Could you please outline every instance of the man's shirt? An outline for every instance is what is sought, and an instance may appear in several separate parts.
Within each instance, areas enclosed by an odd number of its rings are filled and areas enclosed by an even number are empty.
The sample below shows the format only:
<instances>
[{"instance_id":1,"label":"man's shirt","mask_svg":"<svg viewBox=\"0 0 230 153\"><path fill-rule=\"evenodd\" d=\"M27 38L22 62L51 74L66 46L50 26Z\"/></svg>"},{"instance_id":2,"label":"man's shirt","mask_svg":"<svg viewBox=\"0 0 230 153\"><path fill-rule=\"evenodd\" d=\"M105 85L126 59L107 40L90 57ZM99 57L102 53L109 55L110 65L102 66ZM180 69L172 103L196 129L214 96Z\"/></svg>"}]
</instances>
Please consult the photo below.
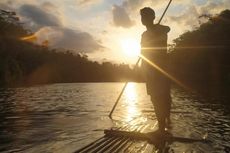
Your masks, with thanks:
<instances>
[{"instance_id":1,"label":"man's shirt","mask_svg":"<svg viewBox=\"0 0 230 153\"><path fill-rule=\"evenodd\" d=\"M167 34L170 30L171 29L167 26L160 25L156 24L157 25L153 25L153 27L149 30L145 31L142 35L141 42L141 51L142 55L143 55L147 58L151 60L154 60L158 56L162 54L166 54L167 52Z\"/></svg>"}]
</instances>

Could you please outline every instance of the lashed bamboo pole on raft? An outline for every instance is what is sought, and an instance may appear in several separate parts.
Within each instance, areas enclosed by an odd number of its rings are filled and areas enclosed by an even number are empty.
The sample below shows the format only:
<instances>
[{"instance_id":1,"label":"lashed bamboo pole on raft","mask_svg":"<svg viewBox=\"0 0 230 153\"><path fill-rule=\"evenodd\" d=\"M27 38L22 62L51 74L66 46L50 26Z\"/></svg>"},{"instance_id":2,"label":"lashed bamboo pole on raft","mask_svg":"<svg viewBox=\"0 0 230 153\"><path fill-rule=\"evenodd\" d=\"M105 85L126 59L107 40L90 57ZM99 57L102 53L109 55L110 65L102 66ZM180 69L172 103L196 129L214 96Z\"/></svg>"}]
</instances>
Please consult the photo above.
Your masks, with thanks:
<instances>
[{"instance_id":1,"label":"lashed bamboo pole on raft","mask_svg":"<svg viewBox=\"0 0 230 153\"><path fill-rule=\"evenodd\" d=\"M130 142L130 138L126 137L122 138L113 137L109 137L106 135L104 135L104 136L96 140L82 148L81 148L74 152L77 153L81 153L98 152L102 152L102 150L113 150L110 152L119 152L122 148L127 147L128 142L129 143L133 144L135 142L133 141ZM144 132L142 131L150 125L146 124L148 125L143 125L139 127L136 127L136 123L137 125L140 121L140 120L136 118L126 123L122 126L115 130L122 130L128 131L132 129L136 132ZM118 147L115 147L116 146Z\"/></svg>"},{"instance_id":2,"label":"lashed bamboo pole on raft","mask_svg":"<svg viewBox=\"0 0 230 153\"><path fill-rule=\"evenodd\" d=\"M109 116L112 120L112 115L120 99L123 94L124 90L125 92L126 87L128 84L128 82L126 82L121 91L112 109L110 112ZM170 0L160 19L158 22L159 25L162 20L172 1L173 0ZM134 67L134 70L138 65L139 63L142 58L140 55Z\"/></svg>"}]
</instances>

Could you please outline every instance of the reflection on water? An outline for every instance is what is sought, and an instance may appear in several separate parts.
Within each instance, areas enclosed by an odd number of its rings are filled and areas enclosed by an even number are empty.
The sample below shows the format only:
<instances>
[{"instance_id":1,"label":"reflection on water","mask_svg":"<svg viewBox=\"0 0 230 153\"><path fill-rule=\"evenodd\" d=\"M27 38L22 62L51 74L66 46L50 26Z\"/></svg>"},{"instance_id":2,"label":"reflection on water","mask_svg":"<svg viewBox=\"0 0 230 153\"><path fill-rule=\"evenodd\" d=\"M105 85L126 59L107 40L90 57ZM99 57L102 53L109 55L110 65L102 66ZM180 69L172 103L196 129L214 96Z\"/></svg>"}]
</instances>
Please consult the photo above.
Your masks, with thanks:
<instances>
[{"instance_id":1,"label":"reflection on water","mask_svg":"<svg viewBox=\"0 0 230 153\"><path fill-rule=\"evenodd\" d=\"M72 152L98 138L103 135L103 130L114 126L114 123L107 117L123 85L122 83L80 83L78 84L57 84L40 86L25 88L16 88L0 89L0 152ZM209 144L196 143L192 144L174 143L169 146L175 152L227 152L230 147L230 117L229 108L225 104L229 103L228 98L218 99L209 99L190 94L178 89L172 89L173 104L172 111L172 131L175 135L195 138L199 138L206 136L213 142ZM128 121L141 116L143 121L155 119L152 103L146 94L145 85L141 83L129 83L114 113L114 117L119 120Z\"/></svg>"},{"instance_id":2,"label":"reflection on water","mask_svg":"<svg viewBox=\"0 0 230 153\"><path fill-rule=\"evenodd\" d=\"M138 100L138 95L135 83L128 83L128 84L124 92L124 98L122 102L123 102L123 106L126 107L126 111L127 111L125 115L124 114L125 118L125 121L130 121L134 118L140 115L141 112L140 111L137 106Z\"/></svg>"}]
</instances>

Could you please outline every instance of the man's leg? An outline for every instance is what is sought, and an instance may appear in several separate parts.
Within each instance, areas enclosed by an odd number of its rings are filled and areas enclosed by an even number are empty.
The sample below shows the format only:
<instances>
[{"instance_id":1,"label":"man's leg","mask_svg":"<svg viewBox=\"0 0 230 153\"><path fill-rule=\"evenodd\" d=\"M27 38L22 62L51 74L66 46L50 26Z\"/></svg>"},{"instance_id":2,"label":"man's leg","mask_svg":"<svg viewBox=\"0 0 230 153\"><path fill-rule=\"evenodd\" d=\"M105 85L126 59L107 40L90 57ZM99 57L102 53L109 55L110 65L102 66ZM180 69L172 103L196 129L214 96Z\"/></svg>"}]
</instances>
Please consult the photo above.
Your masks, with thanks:
<instances>
[{"instance_id":1,"label":"man's leg","mask_svg":"<svg viewBox=\"0 0 230 153\"><path fill-rule=\"evenodd\" d=\"M171 101L172 103L171 96L170 95L166 96L168 97L165 102L166 102L166 127L169 128L171 123L170 115L171 113Z\"/></svg>"},{"instance_id":2,"label":"man's leg","mask_svg":"<svg viewBox=\"0 0 230 153\"><path fill-rule=\"evenodd\" d=\"M164 108L165 107L161 100L158 98L154 98L156 97L151 96L151 100L154 106L154 108L157 119L160 132L164 132L165 131L165 127L166 115Z\"/></svg>"},{"instance_id":3,"label":"man's leg","mask_svg":"<svg viewBox=\"0 0 230 153\"><path fill-rule=\"evenodd\" d=\"M169 127L171 123L170 115L171 113L171 107L172 101L170 93L171 93L170 90L170 83L167 83L166 85L164 97L165 98L164 101L165 105L166 117L166 126Z\"/></svg>"}]
</instances>

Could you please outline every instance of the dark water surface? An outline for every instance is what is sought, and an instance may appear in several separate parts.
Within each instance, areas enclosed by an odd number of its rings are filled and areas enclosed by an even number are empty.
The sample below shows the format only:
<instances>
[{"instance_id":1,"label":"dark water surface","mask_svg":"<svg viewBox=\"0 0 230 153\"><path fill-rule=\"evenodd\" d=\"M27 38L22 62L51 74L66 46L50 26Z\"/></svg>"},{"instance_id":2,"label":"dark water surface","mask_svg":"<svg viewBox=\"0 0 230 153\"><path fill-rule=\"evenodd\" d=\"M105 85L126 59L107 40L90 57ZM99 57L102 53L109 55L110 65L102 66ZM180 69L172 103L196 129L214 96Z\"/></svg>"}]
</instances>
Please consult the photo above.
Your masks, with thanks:
<instances>
[{"instance_id":1,"label":"dark water surface","mask_svg":"<svg viewBox=\"0 0 230 153\"><path fill-rule=\"evenodd\" d=\"M43 152L54 152L67 153L72 152L89 143L103 135L103 130L113 127L114 123L107 117L124 83L77 83L75 84L59 84L47 85L24 88L14 88L0 89L0 152ZM170 144L171 151L184 153L197 152L195 153L211 152L222 153L230 151L230 108L225 105L230 101L226 98L212 99L190 94L178 89L173 88L172 91L173 104L172 109L172 128L173 134L187 137L198 138L207 137L212 143L193 143L189 144L177 143ZM145 85L142 83L129 83L128 87L119 103L117 108L114 113L114 117L125 122L139 116L145 117L150 120L154 118L153 108L148 96L146 94Z\"/></svg>"}]
</instances>

